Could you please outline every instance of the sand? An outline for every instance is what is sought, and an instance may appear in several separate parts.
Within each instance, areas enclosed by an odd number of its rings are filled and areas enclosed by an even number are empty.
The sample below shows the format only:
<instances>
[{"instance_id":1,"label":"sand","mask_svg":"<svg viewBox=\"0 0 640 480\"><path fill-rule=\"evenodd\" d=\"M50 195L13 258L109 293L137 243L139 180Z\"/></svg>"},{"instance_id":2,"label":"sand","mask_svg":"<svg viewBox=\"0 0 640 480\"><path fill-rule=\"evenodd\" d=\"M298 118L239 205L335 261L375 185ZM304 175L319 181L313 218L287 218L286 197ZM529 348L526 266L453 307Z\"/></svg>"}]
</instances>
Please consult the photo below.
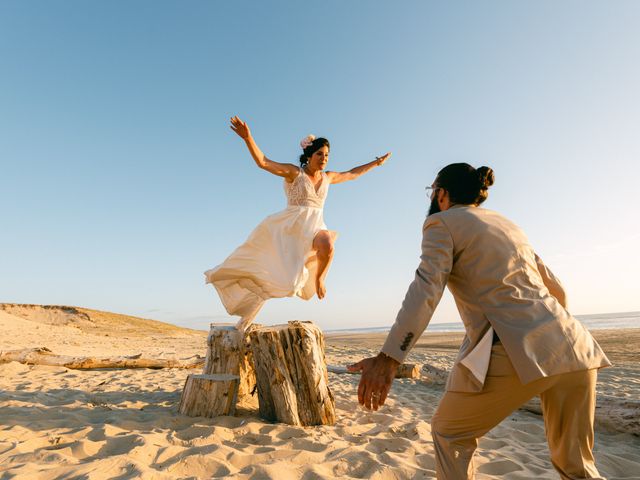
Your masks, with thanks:
<instances>
[{"instance_id":1,"label":"sand","mask_svg":"<svg viewBox=\"0 0 640 480\"><path fill-rule=\"evenodd\" d=\"M0 479L159 479L244 478L281 480L351 478L392 479L435 478L430 419L443 392L443 385L429 378L396 380L386 407L372 413L356 405L357 375L328 374L336 402L338 420L335 426L295 427L262 421L251 408L242 408L236 417L192 418L177 414L177 405L188 370L174 369L103 370L81 371L59 367L29 366L14 362L0 365ZM0 351L45 346L57 354L99 356L142 354L147 357L186 359L206 352L206 333L153 322L83 309L67 310L0 306ZM637 425L640 384L640 329L593 332L616 366L600 371L598 390L598 419L594 452L601 473L611 479L640 479L640 432ZM520 409L481 440L476 456L480 479L558 479L549 461L542 416ZM377 353L385 335L327 335L327 363L341 366ZM448 369L460 344L461 334L424 334L407 361Z\"/></svg>"}]
</instances>

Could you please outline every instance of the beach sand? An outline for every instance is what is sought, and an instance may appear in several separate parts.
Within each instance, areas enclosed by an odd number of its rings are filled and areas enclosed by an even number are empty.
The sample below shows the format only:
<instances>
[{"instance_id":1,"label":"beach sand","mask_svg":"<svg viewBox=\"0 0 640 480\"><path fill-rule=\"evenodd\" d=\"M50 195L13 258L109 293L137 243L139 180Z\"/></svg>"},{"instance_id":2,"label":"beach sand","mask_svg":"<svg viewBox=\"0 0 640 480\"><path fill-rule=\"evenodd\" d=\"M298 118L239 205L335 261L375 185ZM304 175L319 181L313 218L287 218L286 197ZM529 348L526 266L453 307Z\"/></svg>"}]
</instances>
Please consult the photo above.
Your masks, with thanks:
<instances>
[{"instance_id":1,"label":"beach sand","mask_svg":"<svg viewBox=\"0 0 640 480\"><path fill-rule=\"evenodd\" d=\"M435 478L430 419L443 392L442 382L426 373L421 379L396 379L386 406L375 413L357 406L356 391L359 375L329 373L330 385L337 403L337 425L305 428L265 422L247 404L235 417L191 418L176 413L186 375L195 371L179 369L71 370L62 367L30 366L13 362L0 365L0 479L197 479L202 478L305 479L362 478L373 479ZM57 354L101 357L138 354L154 358L188 359L205 354L207 333L89 310L0 307L0 351L45 346ZM599 371L595 456L601 473L610 479L640 479L640 431L638 427L638 405L640 401L640 329L592 332L616 366ZM517 410L480 441L476 456L480 479L559 479L549 460L542 417L531 410ZM328 365L345 365L377 353L386 334L327 335L326 356ZM463 335L425 333L407 361L432 367L431 371L450 368Z\"/></svg>"}]
</instances>

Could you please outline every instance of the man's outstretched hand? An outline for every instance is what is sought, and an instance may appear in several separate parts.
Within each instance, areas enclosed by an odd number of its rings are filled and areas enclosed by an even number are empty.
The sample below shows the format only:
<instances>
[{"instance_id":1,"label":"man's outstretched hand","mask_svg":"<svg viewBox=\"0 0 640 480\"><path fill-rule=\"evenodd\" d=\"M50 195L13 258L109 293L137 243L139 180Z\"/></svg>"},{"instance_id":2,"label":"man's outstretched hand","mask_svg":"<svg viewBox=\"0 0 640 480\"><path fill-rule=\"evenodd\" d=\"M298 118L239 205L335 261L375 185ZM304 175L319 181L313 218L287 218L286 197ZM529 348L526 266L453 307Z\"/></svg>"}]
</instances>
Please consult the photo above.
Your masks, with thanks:
<instances>
[{"instance_id":1,"label":"man's outstretched hand","mask_svg":"<svg viewBox=\"0 0 640 480\"><path fill-rule=\"evenodd\" d=\"M367 358L347 367L350 372L361 372L361 379L358 388L358 401L368 409L376 410L384 404L396 373L399 363L394 359L380 352L379 356Z\"/></svg>"}]
</instances>

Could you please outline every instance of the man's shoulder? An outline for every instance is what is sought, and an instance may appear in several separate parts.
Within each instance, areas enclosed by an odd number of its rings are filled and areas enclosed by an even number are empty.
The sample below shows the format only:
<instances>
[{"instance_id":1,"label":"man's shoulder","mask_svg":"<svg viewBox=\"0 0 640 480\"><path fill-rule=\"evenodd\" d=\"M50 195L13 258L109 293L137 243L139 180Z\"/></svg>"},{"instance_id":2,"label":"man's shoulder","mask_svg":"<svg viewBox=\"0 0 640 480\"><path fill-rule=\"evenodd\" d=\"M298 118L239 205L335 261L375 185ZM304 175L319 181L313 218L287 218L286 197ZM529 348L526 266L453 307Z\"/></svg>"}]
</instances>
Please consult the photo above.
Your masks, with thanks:
<instances>
[{"instance_id":1,"label":"man's shoulder","mask_svg":"<svg viewBox=\"0 0 640 480\"><path fill-rule=\"evenodd\" d=\"M493 210L480 207L462 205L460 206L455 206L446 210L428 216L425 221L424 228L440 224L449 227L463 227L470 226L474 224L480 225L495 224L504 227L511 226L512 222L503 215Z\"/></svg>"},{"instance_id":2,"label":"man's shoulder","mask_svg":"<svg viewBox=\"0 0 640 480\"><path fill-rule=\"evenodd\" d=\"M452 219L461 219L473 217L486 218L494 217L501 218L505 218L503 215L495 211L484 208L471 205L455 205L445 211L442 211L431 215L427 218L441 219L440 220L445 222Z\"/></svg>"}]
</instances>

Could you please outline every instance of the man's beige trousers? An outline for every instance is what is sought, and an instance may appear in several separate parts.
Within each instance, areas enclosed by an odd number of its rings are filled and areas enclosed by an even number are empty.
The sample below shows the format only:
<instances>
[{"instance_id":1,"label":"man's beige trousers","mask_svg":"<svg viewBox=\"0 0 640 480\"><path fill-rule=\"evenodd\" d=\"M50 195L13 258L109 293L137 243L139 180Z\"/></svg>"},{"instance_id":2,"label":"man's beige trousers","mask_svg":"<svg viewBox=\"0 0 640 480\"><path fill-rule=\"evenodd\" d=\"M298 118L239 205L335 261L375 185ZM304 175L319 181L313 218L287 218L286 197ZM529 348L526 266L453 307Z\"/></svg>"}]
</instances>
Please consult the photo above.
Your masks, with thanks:
<instances>
[{"instance_id":1,"label":"man's beige trousers","mask_svg":"<svg viewBox=\"0 0 640 480\"><path fill-rule=\"evenodd\" d=\"M521 384L502 344L498 342L493 345L488 373L483 390L477 393L446 392L441 400L432 420L432 434L435 446L437 478L443 480L473 479L476 475L472 458L479 439L521 405L536 395L540 396L544 418L546 434L552 462L563 480L584 479L602 479L595 466L592 451L594 435L593 427L595 407L596 370L588 370L546 377L525 385Z\"/></svg>"}]
</instances>

